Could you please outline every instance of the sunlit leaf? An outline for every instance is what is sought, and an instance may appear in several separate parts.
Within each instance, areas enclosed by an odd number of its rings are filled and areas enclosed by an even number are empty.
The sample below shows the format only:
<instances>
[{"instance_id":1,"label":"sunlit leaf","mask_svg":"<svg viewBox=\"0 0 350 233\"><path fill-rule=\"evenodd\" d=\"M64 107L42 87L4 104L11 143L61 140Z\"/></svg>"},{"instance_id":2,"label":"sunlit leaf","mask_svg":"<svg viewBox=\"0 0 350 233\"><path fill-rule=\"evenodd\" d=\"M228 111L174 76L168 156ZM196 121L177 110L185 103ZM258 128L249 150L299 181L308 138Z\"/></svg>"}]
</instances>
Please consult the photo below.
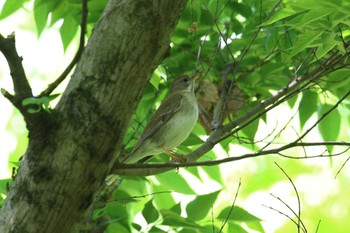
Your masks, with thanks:
<instances>
[{"instance_id":1,"label":"sunlit leaf","mask_svg":"<svg viewBox=\"0 0 350 233\"><path fill-rule=\"evenodd\" d=\"M0 182L0 194L7 194L7 187L9 187L12 182L12 179L1 179Z\"/></svg>"},{"instance_id":2,"label":"sunlit leaf","mask_svg":"<svg viewBox=\"0 0 350 233\"><path fill-rule=\"evenodd\" d=\"M227 228L228 232L243 233L249 233L246 230L239 225L231 221L230 220L227 224Z\"/></svg>"},{"instance_id":3,"label":"sunlit leaf","mask_svg":"<svg viewBox=\"0 0 350 233\"><path fill-rule=\"evenodd\" d=\"M261 221L260 219L255 216L251 214L247 211L240 207L236 206L234 206L231 211L231 207L227 207L223 210L221 212L218 216L217 218L223 220L227 219L236 221L240 222L257 221Z\"/></svg>"},{"instance_id":4,"label":"sunlit leaf","mask_svg":"<svg viewBox=\"0 0 350 233\"><path fill-rule=\"evenodd\" d=\"M117 232L124 233L129 233L130 231L130 230L126 228L126 227L121 224L117 222L114 222L110 224L109 225L107 229L104 233L113 233Z\"/></svg>"},{"instance_id":5,"label":"sunlit leaf","mask_svg":"<svg viewBox=\"0 0 350 233\"><path fill-rule=\"evenodd\" d=\"M75 19L74 17L73 17L69 14L67 14L64 19L64 21L60 29L60 33L62 41L63 46L65 50L67 49L69 45L72 41L78 30L79 24Z\"/></svg>"},{"instance_id":6,"label":"sunlit leaf","mask_svg":"<svg viewBox=\"0 0 350 233\"><path fill-rule=\"evenodd\" d=\"M274 23L285 18L292 16L299 13L294 9L290 7L286 7L281 10L267 21L262 24L262 26L266 26Z\"/></svg>"},{"instance_id":7,"label":"sunlit leaf","mask_svg":"<svg viewBox=\"0 0 350 233\"><path fill-rule=\"evenodd\" d=\"M221 190L207 194L197 196L194 200L187 205L186 210L189 219L196 221L205 218L208 214L208 213L213 206L214 202L216 201L217 197Z\"/></svg>"},{"instance_id":8,"label":"sunlit leaf","mask_svg":"<svg viewBox=\"0 0 350 233\"><path fill-rule=\"evenodd\" d=\"M185 179L181 176L177 174L173 171L169 171L169 172L164 173L156 176L156 178L162 186L163 190L170 190L181 193L186 194L195 194L195 192Z\"/></svg>"},{"instance_id":9,"label":"sunlit leaf","mask_svg":"<svg viewBox=\"0 0 350 233\"><path fill-rule=\"evenodd\" d=\"M323 120L318 124L318 128L321 134L322 138L326 141L335 141L338 137L340 130L341 121L341 117L339 112L338 109L336 109L332 110L329 114L325 116L326 113L326 112L333 106L326 104L319 106L318 113L318 117L320 118L324 116ZM332 152L333 146L327 146L327 149L331 152Z\"/></svg>"},{"instance_id":10,"label":"sunlit leaf","mask_svg":"<svg viewBox=\"0 0 350 233\"><path fill-rule=\"evenodd\" d=\"M254 141L255 135L258 129L259 124L259 120L256 120L252 122L248 125L242 129L243 133L248 137L248 140L253 141Z\"/></svg>"},{"instance_id":11,"label":"sunlit leaf","mask_svg":"<svg viewBox=\"0 0 350 233\"><path fill-rule=\"evenodd\" d=\"M311 91L307 91L303 92L302 98L299 105L299 112L300 126L302 130L305 125L305 124L316 111L317 109L318 96L315 92Z\"/></svg>"},{"instance_id":12,"label":"sunlit leaf","mask_svg":"<svg viewBox=\"0 0 350 233\"><path fill-rule=\"evenodd\" d=\"M262 233L265 233L265 231L260 221L247 221L244 223L248 225L247 226L251 229L255 230Z\"/></svg>"},{"instance_id":13,"label":"sunlit leaf","mask_svg":"<svg viewBox=\"0 0 350 233\"><path fill-rule=\"evenodd\" d=\"M162 209L160 211L163 218L163 223L164 225L173 226L189 227L194 228L201 228L201 226L192 221L189 220L169 210Z\"/></svg>"},{"instance_id":14,"label":"sunlit leaf","mask_svg":"<svg viewBox=\"0 0 350 233\"><path fill-rule=\"evenodd\" d=\"M36 24L37 32L38 36L40 36L45 27L47 23L49 12L46 2L40 1L41 0L36 0L34 3L34 10L33 8L35 22Z\"/></svg>"},{"instance_id":15,"label":"sunlit leaf","mask_svg":"<svg viewBox=\"0 0 350 233\"><path fill-rule=\"evenodd\" d=\"M314 32L315 31L308 33L300 35L294 46L290 55L291 58L301 51L305 49L315 41L322 33L322 31L318 31Z\"/></svg>"},{"instance_id":16,"label":"sunlit leaf","mask_svg":"<svg viewBox=\"0 0 350 233\"><path fill-rule=\"evenodd\" d=\"M0 19L3 19L9 16L15 12L20 8L24 5L23 4L28 0L6 0L6 1L3 6L0 15Z\"/></svg>"},{"instance_id":17,"label":"sunlit leaf","mask_svg":"<svg viewBox=\"0 0 350 233\"><path fill-rule=\"evenodd\" d=\"M158 218L159 217L159 213L158 211L153 204L153 200L152 199L148 202L147 202L142 212L142 214L147 222L147 223L151 223L155 222Z\"/></svg>"}]
</instances>

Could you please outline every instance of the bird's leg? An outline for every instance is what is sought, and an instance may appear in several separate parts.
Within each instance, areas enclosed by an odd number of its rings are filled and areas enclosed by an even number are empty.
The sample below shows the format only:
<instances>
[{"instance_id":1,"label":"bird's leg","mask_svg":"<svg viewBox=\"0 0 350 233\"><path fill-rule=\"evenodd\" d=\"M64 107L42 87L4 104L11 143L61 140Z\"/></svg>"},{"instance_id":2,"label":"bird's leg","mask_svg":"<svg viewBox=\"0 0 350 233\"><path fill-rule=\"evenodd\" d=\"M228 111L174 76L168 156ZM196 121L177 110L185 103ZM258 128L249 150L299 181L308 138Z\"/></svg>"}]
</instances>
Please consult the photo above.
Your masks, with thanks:
<instances>
[{"instance_id":1,"label":"bird's leg","mask_svg":"<svg viewBox=\"0 0 350 233\"><path fill-rule=\"evenodd\" d=\"M187 159L184 155L176 153L167 149L163 147L161 147L162 150L172 158L173 161L174 159L174 161L179 163L183 163L187 162Z\"/></svg>"}]
</instances>

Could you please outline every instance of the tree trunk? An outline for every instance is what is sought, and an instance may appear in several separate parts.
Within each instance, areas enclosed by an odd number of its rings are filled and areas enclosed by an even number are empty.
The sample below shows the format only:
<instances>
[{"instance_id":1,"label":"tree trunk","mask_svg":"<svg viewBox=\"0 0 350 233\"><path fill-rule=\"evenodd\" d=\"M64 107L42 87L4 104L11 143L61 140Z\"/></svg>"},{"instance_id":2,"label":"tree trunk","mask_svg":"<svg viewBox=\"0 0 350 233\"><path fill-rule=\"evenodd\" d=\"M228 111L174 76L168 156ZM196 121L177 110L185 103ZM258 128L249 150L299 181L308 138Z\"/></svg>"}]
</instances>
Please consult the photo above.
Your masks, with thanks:
<instances>
[{"instance_id":1,"label":"tree trunk","mask_svg":"<svg viewBox=\"0 0 350 233\"><path fill-rule=\"evenodd\" d=\"M0 213L0 233L31 233L74 232L76 223L80 221L94 198L95 193L101 185L118 155L129 122L152 71L158 65L169 46L170 36L187 0L154 0L130 1L110 0L104 12L96 26L80 61L77 66L73 75L55 110L41 121L29 131L29 144L26 152L21 161L19 171L13 183Z\"/></svg>"}]
</instances>

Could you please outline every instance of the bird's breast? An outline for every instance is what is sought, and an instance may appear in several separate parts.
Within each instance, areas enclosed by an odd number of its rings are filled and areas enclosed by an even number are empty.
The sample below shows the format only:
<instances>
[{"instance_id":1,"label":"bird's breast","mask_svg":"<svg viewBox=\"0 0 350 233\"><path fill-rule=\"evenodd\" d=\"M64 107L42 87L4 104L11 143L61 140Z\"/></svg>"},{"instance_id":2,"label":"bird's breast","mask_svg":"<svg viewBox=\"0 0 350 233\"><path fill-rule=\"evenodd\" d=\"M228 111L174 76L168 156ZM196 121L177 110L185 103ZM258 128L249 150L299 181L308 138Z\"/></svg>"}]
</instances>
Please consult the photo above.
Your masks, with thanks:
<instances>
[{"instance_id":1,"label":"bird's breast","mask_svg":"<svg viewBox=\"0 0 350 233\"><path fill-rule=\"evenodd\" d=\"M165 143L164 147L171 149L176 147L186 140L189 135L193 129L197 121L198 117L198 105L195 97L192 93L184 96L181 108L169 121L167 125L167 133L162 135L165 135Z\"/></svg>"}]
</instances>

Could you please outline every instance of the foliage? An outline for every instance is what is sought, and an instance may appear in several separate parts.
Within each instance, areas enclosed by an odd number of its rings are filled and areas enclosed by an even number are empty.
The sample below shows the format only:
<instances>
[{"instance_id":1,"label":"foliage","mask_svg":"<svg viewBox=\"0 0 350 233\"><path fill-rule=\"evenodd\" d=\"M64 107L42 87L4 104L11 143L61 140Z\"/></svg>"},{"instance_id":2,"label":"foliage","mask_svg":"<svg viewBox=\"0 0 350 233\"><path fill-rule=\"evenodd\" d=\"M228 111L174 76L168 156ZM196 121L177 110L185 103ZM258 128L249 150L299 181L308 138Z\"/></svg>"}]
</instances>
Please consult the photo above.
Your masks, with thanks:
<instances>
[{"instance_id":1,"label":"foliage","mask_svg":"<svg viewBox=\"0 0 350 233\"><path fill-rule=\"evenodd\" d=\"M59 94L55 94L55 95L46 96L38 98L32 98L34 97L24 99L22 102L22 105L25 106L32 106L36 108L29 108L28 111L30 113L36 113L43 109L46 111L50 112L50 102L60 95Z\"/></svg>"},{"instance_id":2,"label":"foliage","mask_svg":"<svg viewBox=\"0 0 350 233\"><path fill-rule=\"evenodd\" d=\"M204 81L199 84L198 93L211 121L215 118L214 102L218 101L224 87L229 86L222 122L227 123L242 116L256 105L273 96L298 78L310 76L303 86L280 99L272 106L277 107L280 100L292 112L297 112L298 117L277 113L282 125L272 126L273 113L261 113L241 127L239 131L233 131L212 150L199 160L204 161L232 157L233 148L252 153L268 148L273 144L292 142L313 129L311 125L316 122L320 137L324 142L335 141L349 141L349 136L342 130L350 123L346 120L349 114L349 98L339 102L349 91L348 65L346 56L344 63L335 63L330 69L326 69L327 61L337 55L347 54L350 31L350 3L345 0L310 0L302 1L252 0L244 1L199 0L188 2L172 37L170 53L153 73L150 83L145 89L133 121L125 138L125 150L131 149L144 125L150 118L154 109L164 97L173 76L201 71ZM207 167L192 167L145 178L125 177L114 185L119 188L106 187L89 220L95 228L101 227L107 232L251 232L265 232L262 217L258 217L243 207L239 199L233 203L233 195L247 197L255 191L270 190L283 178L271 173L273 167L272 158L258 158L260 166L252 173L236 174L234 178L228 176L228 167L224 165ZM35 0L33 4L34 16L38 35L61 20L60 32L63 46L67 48L77 34L81 16L81 2L77 0ZM188 153L201 146L208 133L208 127L202 121L196 127L185 143L177 149L182 153ZM283 165L295 169L287 174L296 180L300 174L313 173L314 168L293 160L278 160ZM91 30L101 13L107 1L92 0L87 3L89 7L88 24ZM7 0L0 14L0 19L6 18L29 2ZM50 97L26 100L23 104L34 104L48 109ZM338 150L331 144L327 145L319 155L336 155ZM227 188L233 183L238 183L238 178L244 176L242 190ZM163 162L169 159L164 154L153 158L150 162ZM319 217L310 211L305 213L313 222L317 222ZM0 180L0 192L5 194L7 180ZM290 223L280 232L292 232L296 226ZM306 148L293 152L307 157ZM321 69L317 78L311 76L316 69ZM297 121L298 128L289 125L291 121ZM294 220L301 216L294 213L290 216ZM322 223L319 232L327 232L327 225L322 229ZM333 219L335 225L345 218ZM322 211L321 218L331 218ZM316 224L310 224L313 232ZM249 182L254 185L243 186ZM287 131L288 126L294 130Z\"/></svg>"}]
</instances>

